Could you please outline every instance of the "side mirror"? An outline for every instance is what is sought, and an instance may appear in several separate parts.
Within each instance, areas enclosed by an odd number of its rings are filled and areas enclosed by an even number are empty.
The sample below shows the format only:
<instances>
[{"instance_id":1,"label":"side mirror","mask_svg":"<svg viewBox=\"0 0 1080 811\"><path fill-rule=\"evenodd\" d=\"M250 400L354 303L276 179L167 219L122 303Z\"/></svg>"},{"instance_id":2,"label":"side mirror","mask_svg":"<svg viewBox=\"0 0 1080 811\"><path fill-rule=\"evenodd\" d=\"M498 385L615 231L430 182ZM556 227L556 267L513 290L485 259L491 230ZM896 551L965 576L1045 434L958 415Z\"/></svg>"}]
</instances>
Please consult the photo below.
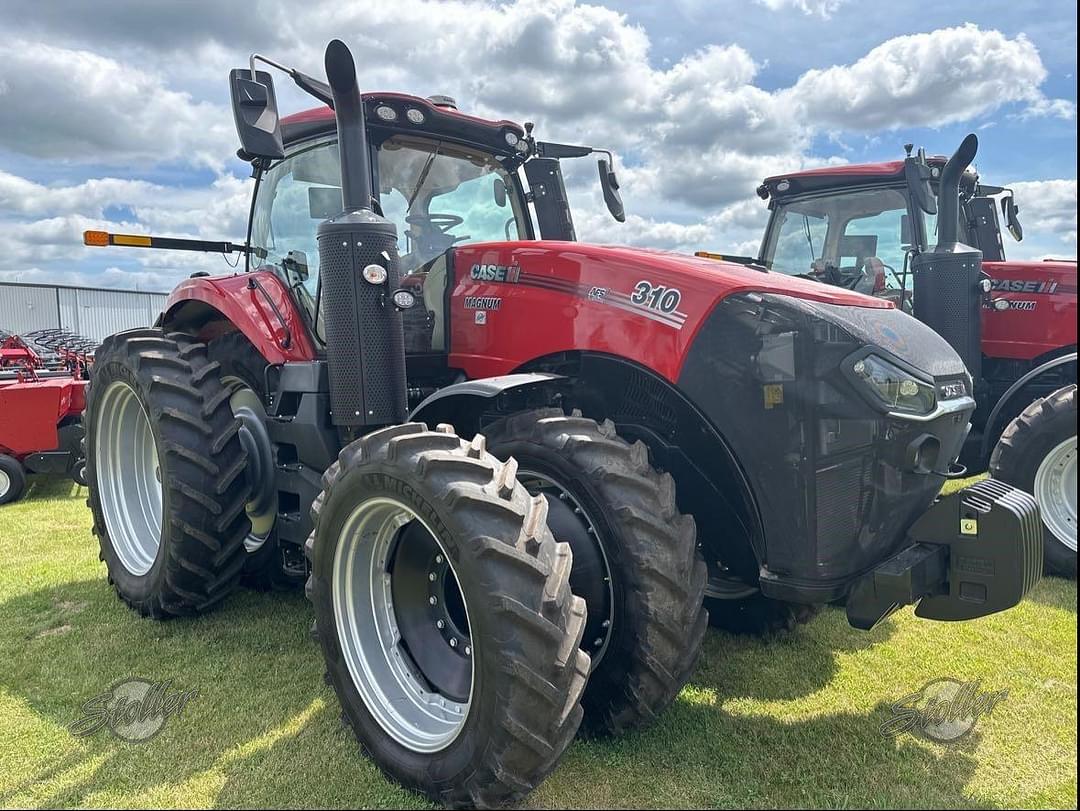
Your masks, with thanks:
<instances>
[{"instance_id":1,"label":"side mirror","mask_svg":"<svg viewBox=\"0 0 1080 811\"><path fill-rule=\"evenodd\" d=\"M937 202L930 184L931 176L931 170L925 159L925 153L923 149L919 149L917 155L913 157L909 155L904 161L904 176L912 198L916 205L924 212L928 214L937 214Z\"/></svg>"},{"instance_id":2,"label":"side mirror","mask_svg":"<svg viewBox=\"0 0 1080 811\"><path fill-rule=\"evenodd\" d=\"M507 201L507 190L504 181L499 177L495 177L493 187L494 198L496 205L501 208L505 208Z\"/></svg>"},{"instance_id":3,"label":"side mirror","mask_svg":"<svg viewBox=\"0 0 1080 811\"><path fill-rule=\"evenodd\" d=\"M1016 241L1022 241L1023 237L1023 229L1018 217L1018 207L1015 202L1013 195L1010 193L1001 200L1001 206L1007 229Z\"/></svg>"},{"instance_id":4,"label":"side mirror","mask_svg":"<svg viewBox=\"0 0 1080 811\"><path fill-rule=\"evenodd\" d=\"M617 178L607 159L601 158L598 163L599 176L605 202L609 211L615 220L621 223L625 221L625 213Z\"/></svg>"},{"instance_id":5,"label":"side mirror","mask_svg":"<svg viewBox=\"0 0 1080 811\"><path fill-rule=\"evenodd\" d=\"M283 141L272 77L266 72L256 71L254 80L250 69L239 68L230 71L229 82L235 123L243 152L251 158L279 159L284 156Z\"/></svg>"}]
</instances>

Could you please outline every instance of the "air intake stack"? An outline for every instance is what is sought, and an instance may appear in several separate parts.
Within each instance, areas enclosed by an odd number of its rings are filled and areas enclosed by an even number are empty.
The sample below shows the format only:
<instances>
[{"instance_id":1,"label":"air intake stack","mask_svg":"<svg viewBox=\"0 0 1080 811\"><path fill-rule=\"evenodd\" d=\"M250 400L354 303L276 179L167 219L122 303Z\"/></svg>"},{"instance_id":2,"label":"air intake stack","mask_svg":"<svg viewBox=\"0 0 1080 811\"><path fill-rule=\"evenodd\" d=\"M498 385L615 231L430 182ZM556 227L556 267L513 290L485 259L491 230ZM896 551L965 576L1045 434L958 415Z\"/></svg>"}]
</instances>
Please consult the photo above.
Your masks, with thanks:
<instances>
[{"instance_id":1,"label":"air intake stack","mask_svg":"<svg viewBox=\"0 0 1080 811\"><path fill-rule=\"evenodd\" d=\"M337 427L366 429L406 421L407 411L404 343L401 314L390 301L399 281L396 225L372 211L372 188L369 151L362 99L358 85L354 60L345 43L334 39L325 50L325 69L334 100L342 178L343 213L320 223L318 228L322 321L325 333L330 382L332 421Z\"/></svg>"},{"instance_id":2,"label":"air intake stack","mask_svg":"<svg viewBox=\"0 0 1080 811\"><path fill-rule=\"evenodd\" d=\"M960 181L976 154L979 143L975 134L969 134L945 165L940 180L938 195L938 241L935 247L916 256L912 262L915 316L947 340L962 358L974 380L979 381L981 374L981 358L982 252L960 241Z\"/></svg>"}]
</instances>

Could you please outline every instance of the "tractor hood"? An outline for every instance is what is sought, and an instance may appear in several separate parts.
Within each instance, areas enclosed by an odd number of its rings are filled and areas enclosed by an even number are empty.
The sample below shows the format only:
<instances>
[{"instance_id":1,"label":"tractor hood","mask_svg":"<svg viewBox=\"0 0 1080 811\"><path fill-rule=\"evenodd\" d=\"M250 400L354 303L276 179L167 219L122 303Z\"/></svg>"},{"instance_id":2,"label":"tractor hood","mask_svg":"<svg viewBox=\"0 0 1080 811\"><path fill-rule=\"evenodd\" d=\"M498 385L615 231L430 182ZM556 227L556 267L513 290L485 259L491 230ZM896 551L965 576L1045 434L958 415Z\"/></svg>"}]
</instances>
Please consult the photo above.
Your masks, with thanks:
<instances>
[{"instance_id":1,"label":"tractor hood","mask_svg":"<svg viewBox=\"0 0 1080 811\"><path fill-rule=\"evenodd\" d=\"M774 293L834 305L887 309L893 306L890 302L840 288L823 285L817 282L738 263L697 257L671 251L611 245L594 245L571 242L540 240L539 241L471 244L458 249L454 253L470 261L479 256L481 264L490 264L489 260L531 265L542 259L578 278L591 277L593 269L616 283L635 285L642 279L654 284L662 278L669 287L678 283L709 291L714 298L744 292Z\"/></svg>"}]
</instances>

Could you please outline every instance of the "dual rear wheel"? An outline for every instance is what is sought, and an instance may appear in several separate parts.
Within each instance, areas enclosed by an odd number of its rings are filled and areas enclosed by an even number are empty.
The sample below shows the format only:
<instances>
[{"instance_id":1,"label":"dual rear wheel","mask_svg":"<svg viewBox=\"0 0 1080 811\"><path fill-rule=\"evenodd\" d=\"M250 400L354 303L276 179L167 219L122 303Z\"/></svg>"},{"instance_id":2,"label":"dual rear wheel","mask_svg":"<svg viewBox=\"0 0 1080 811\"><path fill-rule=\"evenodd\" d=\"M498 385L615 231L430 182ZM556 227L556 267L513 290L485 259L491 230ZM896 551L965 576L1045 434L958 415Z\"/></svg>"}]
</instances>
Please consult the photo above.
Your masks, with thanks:
<instances>
[{"instance_id":1,"label":"dual rear wheel","mask_svg":"<svg viewBox=\"0 0 1080 811\"><path fill-rule=\"evenodd\" d=\"M306 548L312 572L307 585L330 681L362 745L389 776L445 805L499 805L517 801L551 771L583 722L592 733L617 733L650 722L670 704L691 673L708 620L701 603L707 574L696 548L694 521L677 510L672 479L650 467L646 447L621 440L612 425L545 409L513 415L489 426L490 439L461 440L448 426L398 425L371 433L347 446L324 476L324 490L313 506L314 530ZM88 397L87 432L89 501L103 558L118 595L139 613L158 618L197 613L218 604L238 583L260 533L255 526L261 450L250 447L261 397L244 397L258 383L188 336L141 329L109 338L100 349Z\"/></svg>"}]
</instances>

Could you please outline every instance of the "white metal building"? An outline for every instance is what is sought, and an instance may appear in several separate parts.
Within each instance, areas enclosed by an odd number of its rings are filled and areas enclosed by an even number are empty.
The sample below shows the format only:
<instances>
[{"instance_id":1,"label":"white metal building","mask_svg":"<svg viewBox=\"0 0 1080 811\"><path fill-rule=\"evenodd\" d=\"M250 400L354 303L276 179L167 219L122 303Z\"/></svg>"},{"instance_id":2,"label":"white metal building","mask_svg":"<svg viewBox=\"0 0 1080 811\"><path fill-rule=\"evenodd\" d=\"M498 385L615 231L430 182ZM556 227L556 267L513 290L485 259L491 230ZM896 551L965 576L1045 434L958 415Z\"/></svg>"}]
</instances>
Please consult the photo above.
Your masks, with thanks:
<instances>
[{"instance_id":1,"label":"white metal building","mask_svg":"<svg viewBox=\"0 0 1080 811\"><path fill-rule=\"evenodd\" d=\"M109 335L126 329L152 325L160 313L167 298L167 294L81 287L0 282L0 330L17 333L24 333L40 329L61 327L98 341Z\"/></svg>"}]
</instances>

